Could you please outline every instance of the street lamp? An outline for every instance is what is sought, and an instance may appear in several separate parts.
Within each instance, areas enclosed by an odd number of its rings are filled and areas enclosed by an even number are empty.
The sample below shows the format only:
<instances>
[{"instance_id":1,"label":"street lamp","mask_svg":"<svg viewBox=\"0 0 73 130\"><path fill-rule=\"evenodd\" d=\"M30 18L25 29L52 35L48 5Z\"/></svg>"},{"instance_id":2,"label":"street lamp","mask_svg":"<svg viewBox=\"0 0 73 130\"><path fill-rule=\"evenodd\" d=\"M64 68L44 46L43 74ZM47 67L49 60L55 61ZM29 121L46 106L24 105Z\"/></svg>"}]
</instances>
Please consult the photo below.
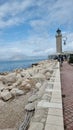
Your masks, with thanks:
<instances>
[{"instance_id":1,"label":"street lamp","mask_svg":"<svg viewBox=\"0 0 73 130\"><path fill-rule=\"evenodd\" d=\"M67 44L66 40L67 42L67 37L66 36L62 36L64 46L65 45Z\"/></svg>"}]
</instances>

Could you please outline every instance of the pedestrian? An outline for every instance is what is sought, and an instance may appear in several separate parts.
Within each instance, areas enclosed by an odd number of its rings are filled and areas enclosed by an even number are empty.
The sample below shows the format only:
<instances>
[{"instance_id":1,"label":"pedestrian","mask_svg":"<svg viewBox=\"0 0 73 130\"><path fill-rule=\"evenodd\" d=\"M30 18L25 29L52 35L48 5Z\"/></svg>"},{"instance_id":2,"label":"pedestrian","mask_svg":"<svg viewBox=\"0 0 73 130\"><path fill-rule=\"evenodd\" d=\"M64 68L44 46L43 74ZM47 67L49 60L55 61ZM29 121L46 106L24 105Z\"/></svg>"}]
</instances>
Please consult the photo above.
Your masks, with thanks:
<instances>
[{"instance_id":1,"label":"pedestrian","mask_svg":"<svg viewBox=\"0 0 73 130\"><path fill-rule=\"evenodd\" d=\"M63 56L61 55L58 56L58 60L60 63L61 68L62 66L63 60Z\"/></svg>"}]
</instances>

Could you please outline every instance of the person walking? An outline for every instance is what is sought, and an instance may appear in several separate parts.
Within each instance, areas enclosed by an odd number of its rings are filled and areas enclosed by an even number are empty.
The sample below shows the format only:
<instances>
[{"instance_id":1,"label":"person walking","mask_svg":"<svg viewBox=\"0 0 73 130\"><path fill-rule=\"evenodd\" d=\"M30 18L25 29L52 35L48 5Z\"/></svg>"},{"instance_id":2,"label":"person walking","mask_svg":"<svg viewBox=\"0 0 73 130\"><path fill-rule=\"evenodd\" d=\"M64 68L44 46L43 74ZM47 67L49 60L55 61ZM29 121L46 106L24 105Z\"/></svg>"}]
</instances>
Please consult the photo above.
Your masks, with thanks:
<instances>
[{"instance_id":1,"label":"person walking","mask_svg":"<svg viewBox=\"0 0 73 130\"><path fill-rule=\"evenodd\" d=\"M58 56L58 60L60 63L61 68L62 66L63 60L63 56L61 55Z\"/></svg>"}]
</instances>

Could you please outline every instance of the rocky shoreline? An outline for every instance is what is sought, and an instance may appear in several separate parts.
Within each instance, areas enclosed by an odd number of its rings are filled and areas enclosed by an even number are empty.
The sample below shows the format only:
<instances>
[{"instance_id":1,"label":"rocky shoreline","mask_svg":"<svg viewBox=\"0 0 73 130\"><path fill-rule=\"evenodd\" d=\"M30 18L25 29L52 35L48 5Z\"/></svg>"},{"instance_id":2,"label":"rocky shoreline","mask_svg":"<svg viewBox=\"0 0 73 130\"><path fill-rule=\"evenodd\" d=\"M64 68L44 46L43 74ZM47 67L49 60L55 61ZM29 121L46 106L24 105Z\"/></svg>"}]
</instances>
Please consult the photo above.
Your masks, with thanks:
<instances>
[{"instance_id":1,"label":"rocky shoreline","mask_svg":"<svg viewBox=\"0 0 73 130\"><path fill-rule=\"evenodd\" d=\"M44 81L46 83L51 77L53 73L53 68L56 64L57 61L45 60L46 61L42 61L35 65L36 64L31 65L33 66L27 69L22 69L16 70L12 72L0 74L0 112L0 128L2 129L9 128L13 128L17 129L19 127L23 120L25 115L25 110L29 110L33 108L35 108L31 106L32 102L36 101L41 98L43 91L43 85ZM10 118L11 115L11 120Z\"/></svg>"}]
</instances>

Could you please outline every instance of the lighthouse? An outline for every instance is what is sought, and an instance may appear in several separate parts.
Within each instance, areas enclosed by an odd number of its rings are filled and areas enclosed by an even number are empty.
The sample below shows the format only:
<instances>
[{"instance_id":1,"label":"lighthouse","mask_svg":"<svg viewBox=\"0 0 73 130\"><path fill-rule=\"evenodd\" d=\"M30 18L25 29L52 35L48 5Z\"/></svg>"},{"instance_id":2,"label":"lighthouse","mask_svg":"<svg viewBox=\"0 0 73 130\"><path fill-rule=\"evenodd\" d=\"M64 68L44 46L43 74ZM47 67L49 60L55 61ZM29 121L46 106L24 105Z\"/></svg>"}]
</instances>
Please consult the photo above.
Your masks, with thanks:
<instances>
[{"instance_id":1,"label":"lighthouse","mask_svg":"<svg viewBox=\"0 0 73 130\"><path fill-rule=\"evenodd\" d=\"M58 53L62 53L62 37L61 30L59 29L55 32L57 33L56 36L56 52Z\"/></svg>"}]
</instances>

